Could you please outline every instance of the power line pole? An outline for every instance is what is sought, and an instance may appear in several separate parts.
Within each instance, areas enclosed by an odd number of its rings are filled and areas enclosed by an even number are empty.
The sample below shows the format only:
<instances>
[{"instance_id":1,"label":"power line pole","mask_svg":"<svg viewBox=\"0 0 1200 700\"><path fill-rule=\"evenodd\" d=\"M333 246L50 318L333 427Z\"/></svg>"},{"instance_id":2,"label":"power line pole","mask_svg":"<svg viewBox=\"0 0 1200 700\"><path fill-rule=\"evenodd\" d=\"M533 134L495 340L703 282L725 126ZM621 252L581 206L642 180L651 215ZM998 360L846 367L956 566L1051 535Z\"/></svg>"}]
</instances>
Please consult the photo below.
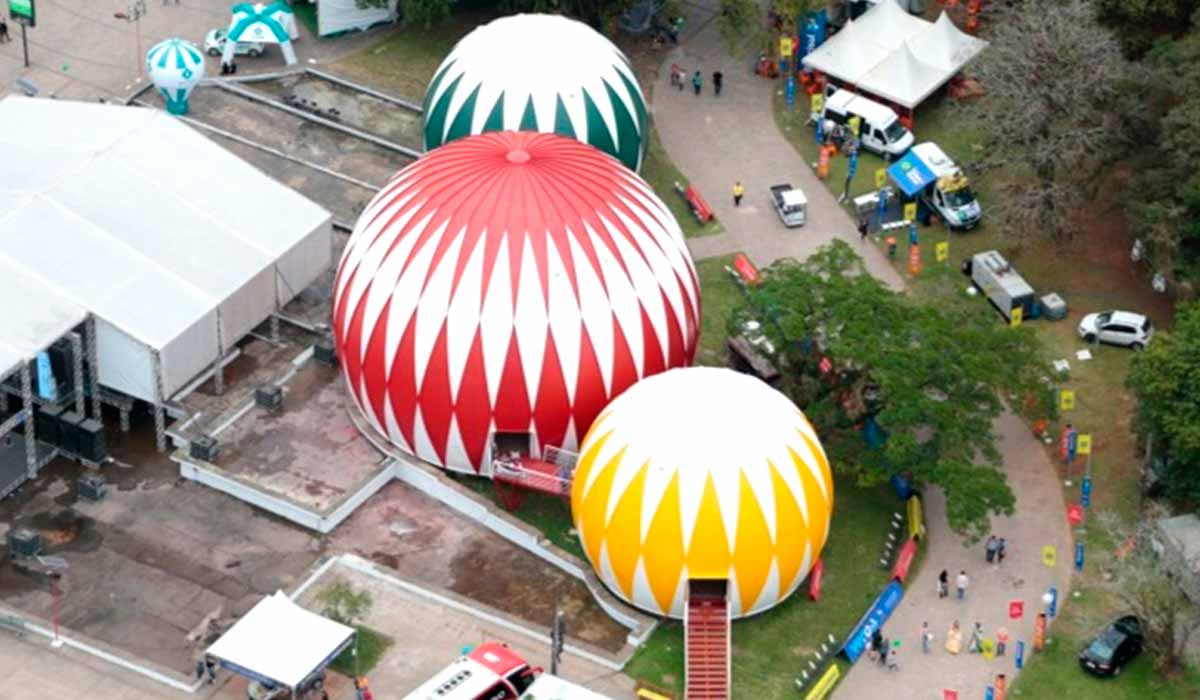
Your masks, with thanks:
<instances>
[{"instance_id":1,"label":"power line pole","mask_svg":"<svg viewBox=\"0 0 1200 700\"><path fill-rule=\"evenodd\" d=\"M142 62L144 58L141 54L140 20L147 14L147 8L144 0L135 0L136 1L124 11L114 12L114 18L121 19L135 24L136 45L135 62L137 69L140 75Z\"/></svg>"},{"instance_id":2,"label":"power line pole","mask_svg":"<svg viewBox=\"0 0 1200 700\"><path fill-rule=\"evenodd\" d=\"M553 626L551 632L551 675L557 675L565 638L565 616L562 610L557 610Z\"/></svg>"}]
</instances>

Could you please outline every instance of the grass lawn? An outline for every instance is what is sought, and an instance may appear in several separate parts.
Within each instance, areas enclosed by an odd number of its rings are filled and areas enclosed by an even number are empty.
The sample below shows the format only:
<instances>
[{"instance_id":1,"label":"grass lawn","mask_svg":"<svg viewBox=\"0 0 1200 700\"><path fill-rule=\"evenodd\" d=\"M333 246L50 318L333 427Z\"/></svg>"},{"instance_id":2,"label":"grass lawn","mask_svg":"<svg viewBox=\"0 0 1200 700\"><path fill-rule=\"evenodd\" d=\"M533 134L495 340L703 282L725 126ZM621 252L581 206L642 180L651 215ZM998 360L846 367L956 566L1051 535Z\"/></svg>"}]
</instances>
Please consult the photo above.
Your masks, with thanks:
<instances>
[{"instance_id":1,"label":"grass lawn","mask_svg":"<svg viewBox=\"0 0 1200 700\"><path fill-rule=\"evenodd\" d=\"M1129 422L1135 399L1124 386L1132 354L1129 350L1104 346L1090 348L1095 359L1080 362L1074 353L1086 347L1075 330L1081 314L1115 307L1147 312L1161 328L1170 324L1170 304L1146 290L1149 285L1129 270L1123 251L1062 250L1014 246L986 215L979 229L965 234L951 234L939 227L921 227L923 267L918 278L906 277L910 295L923 301L977 306L980 313L996 315L984 300L966 295L967 280L959 272L959 263L977 252L995 248L1001 251L1039 293L1059 292L1072 310L1067 320L1033 322L1051 358L1067 358L1072 368L1059 382L1076 392L1076 408L1062 416L1081 432L1093 435L1092 508L1113 511L1128 521L1138 517L1140 502L1138 483L1140 456ZM1074 657L1081 643L1121 610L1099 584L1099 575L1094 566L1075 576L1072 587L1081 594L1066 601L1053 629L1057 643L1051 652L1032 656L1010 695L1037 698L1051 697L1122 698L1200 698L1195 675L1167 683L1154 672L1148 660L1140 660L1118 681L1098 681L1082 674ZM916 113L916 142L934 141L959 162L970 162L978 152L978 136L963 125L960 111L944 97L934 97ZM818 158L812 127L799 112L788 113L781 97L776 99L776 118L781 130L810 163ZM880 157L860 154L859 173L850 190L853 196L874 190L874 171L886 165ZM1090 553L1112 545L1105 534L1094 526L1079 534ZM839 156L831 165L828 185L840 195L847 161ZM1075 463L1071 488L1063 486L1066 502L1080 501L1079 479L1084 463ZM934 242L949 241L951 258L941 265L930 259ZM893 265L908 276L907 236L898 236L900 249ZM1122 216L1115 208L1096 212L1097 227L1113 226ZM987 178L972 183L986 211L991 194ZM1062 476L1066 467L1055 459Z\"/></svg>"},{"instance_id":2,"label":"grass lawn","mask_svg":"<svg viewBox=\"0 0 1200 700\"><path fill-rule=\"evenodd\" d=\"M330 668L351 678L369 673L394 641L391 637L363 625L357 625L357 644L348 648L334 660Z\"/></svg>"}]
</instances>

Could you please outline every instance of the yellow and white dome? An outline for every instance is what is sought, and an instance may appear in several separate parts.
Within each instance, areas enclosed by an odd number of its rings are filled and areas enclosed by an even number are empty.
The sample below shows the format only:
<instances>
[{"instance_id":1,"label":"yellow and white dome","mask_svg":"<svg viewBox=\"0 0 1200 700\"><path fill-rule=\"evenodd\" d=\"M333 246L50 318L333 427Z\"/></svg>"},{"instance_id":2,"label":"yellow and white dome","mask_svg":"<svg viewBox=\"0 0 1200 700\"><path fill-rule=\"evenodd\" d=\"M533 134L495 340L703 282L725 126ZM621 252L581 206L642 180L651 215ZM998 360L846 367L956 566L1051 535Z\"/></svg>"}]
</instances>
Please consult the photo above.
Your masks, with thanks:
<instances>
[{"instance_id":1,"label":"yellow and white dome","mask_svg":"<svg viewBox=\"0 0 1200 700\"><path fill-rule=\"evenodd\" d=\"M688 579L728 579L731 613L736 617L758 613L783 601L804 579L826 543L833 505L833 484L829 464L815 432L801 411L785 396L759 380L727 369L697 367L671 370L641 380L612 401L596 419L582 443L572 489L572 516L588 558L607 587L633 605L654 614L682 618Z\"/></svg>"}]
</instances>

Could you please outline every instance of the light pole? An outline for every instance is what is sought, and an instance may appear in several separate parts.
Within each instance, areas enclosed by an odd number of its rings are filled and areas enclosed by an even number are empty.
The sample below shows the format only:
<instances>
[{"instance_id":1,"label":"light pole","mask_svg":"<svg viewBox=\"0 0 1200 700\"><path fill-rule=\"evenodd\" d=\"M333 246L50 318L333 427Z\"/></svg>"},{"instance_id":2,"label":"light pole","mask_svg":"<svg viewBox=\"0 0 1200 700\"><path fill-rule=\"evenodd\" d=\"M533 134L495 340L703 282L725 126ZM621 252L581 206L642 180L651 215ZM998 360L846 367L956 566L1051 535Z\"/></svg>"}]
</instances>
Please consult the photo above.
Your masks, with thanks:
<instances>
[{"instance_id":1,"label":"light pole","mask_svg":"<svg viewBox=\"0 0 1200 700\"><path fill-rule=\"evenodd\" d=\"M114 13L114 18L124 20L135 24L136 44L135 63L140 75L142 60L140 34L140 21L147 13L147 8L144 0L134 0L136 1L123 12L119 11Z\"/></svg>"}]
</instances>

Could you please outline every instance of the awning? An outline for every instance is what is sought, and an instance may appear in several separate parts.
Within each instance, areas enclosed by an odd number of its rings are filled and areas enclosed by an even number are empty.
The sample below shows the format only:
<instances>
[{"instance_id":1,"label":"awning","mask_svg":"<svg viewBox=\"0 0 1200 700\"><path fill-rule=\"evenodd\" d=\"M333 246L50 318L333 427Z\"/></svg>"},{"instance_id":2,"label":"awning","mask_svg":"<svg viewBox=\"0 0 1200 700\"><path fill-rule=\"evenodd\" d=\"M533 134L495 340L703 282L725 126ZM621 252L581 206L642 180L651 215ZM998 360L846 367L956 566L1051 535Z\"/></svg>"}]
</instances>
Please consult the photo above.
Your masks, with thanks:
<instances>
[{"instance_id":1,"label":"awning","mask_svg":"<svg viewBox=\"0 0 1200 700\"><path fill-rule=\"evenodd\" d=\"M936 179L934 173L911 151L886 170L890 178L901 190L907 196L912 196L919 192Z\"/></svg>"},{"instance_id":2,"label":"awning","mask_svg":"<svg viewBox=\"0 0 1200 700\"><path fill-rule=\"evenodd\" d=\"M241 675L267 684L295 689L321 671L352 642L355 631L351 628L302 608L280 591L262 600L207 650L207 654L220 661L223 666Z\"/></svg>"}]
</instances>

